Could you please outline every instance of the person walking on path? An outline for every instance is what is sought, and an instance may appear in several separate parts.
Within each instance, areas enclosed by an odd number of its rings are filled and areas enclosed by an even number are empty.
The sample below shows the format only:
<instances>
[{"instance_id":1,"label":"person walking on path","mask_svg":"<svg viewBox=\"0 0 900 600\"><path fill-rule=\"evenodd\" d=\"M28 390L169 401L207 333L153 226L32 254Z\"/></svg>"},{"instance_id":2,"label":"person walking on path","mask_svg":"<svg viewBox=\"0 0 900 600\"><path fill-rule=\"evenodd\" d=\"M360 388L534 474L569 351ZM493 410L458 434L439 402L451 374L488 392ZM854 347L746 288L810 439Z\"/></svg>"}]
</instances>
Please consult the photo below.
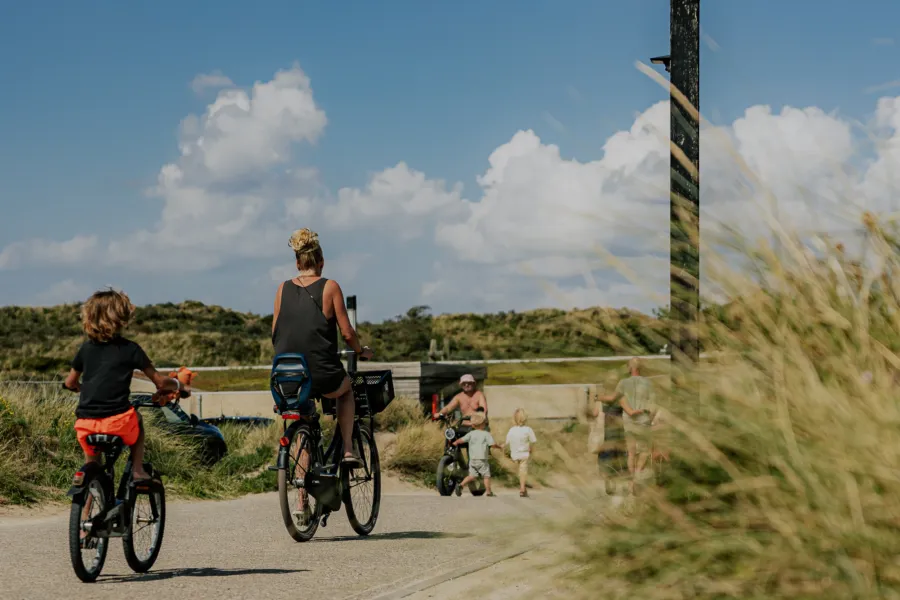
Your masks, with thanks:
<instances>
[{"instance_id":1,"label":"person walking on path","mask_svg":"<svg viewBox=\"0 0 900 600\"><path fill-rule=\"evenodd\" d=\"M470 483L474 482L478 477L482 477L485 485L486 495L490 497L494 496L491 487L491 475L489 463L490 448L503 449L495 441L491 434L484 430L485 424L485 418L483 413L475 413L469 418L473 429L461 438L454 441L452 445L457 446L468 443L469 461L469 473L460 484L460 487L464 487Z\"/></svg>"},{"instance_id":2,"label":"person walking on path","mask_svg":"<svg viewBox=\"0 0 900 600\"><path fill-rule=\"evenodd\" d=\"M613 394L597 397L603 403L618 403L622 409L628 455L628 468L631 476L630 491L634 493L636 478L641 474L649 459L651 450L650 425L656 413L654 388L651 380L641 374L642 365L639 358L635 357L628 362L630 376L619 381Z\"/></svg>"},{"instance_id":3,"label":"person walking on path","mask_svg":"<svg viewBox=\"0 0 900 600\"><path fill-rule=\"evenodd\" d=\"M518 472L520 492L520 497L528 497L526 486L528 469L532 446L537 442L534 432L531 427L527 426L527 414L523 408L519 408L514 411L513 420L514 426L508 431L504 446L510 447L510 456L518 465Z\"/></svg>"}]
</instances>

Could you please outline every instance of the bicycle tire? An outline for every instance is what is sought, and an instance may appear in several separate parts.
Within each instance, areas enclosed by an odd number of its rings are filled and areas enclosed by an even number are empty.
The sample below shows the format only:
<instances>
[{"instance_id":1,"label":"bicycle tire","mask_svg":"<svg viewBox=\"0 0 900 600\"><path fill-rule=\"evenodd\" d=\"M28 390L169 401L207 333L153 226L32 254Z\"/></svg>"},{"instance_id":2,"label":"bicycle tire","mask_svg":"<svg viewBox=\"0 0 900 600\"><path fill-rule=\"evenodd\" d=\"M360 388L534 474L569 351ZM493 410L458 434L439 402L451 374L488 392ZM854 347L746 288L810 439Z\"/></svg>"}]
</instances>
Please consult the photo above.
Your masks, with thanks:
<instances>
[{"instance_id":1,"label":"bicycle tire","mask_svg":"<svg viewBox=\"0 0 900 600\"><path fill-rule=\"evenodd\" d=\"M322 507L311 495L307 493L307 503L316 503L309 518L309 522L303 527L299 527L294 517L294 507L289 496L289 490L298 488L293 482L297 477L296 471L301 449L306 448L310 455L310 462L307 468L321 462L316 446L313 442L312 432L309 426L301 425L289 433L288 454L288 462L287 469L283 468L278 470L278 492L281 512L285 526L290 536L297 542L305 542L311 540L318 528L322 512ZM297 459L292 458L291 454L296 438L301 440L297 450ZM289 480L288 470L295 476Z\"/></svg>"},{"instance_id":2,"label":"bicycle tire","mask_svg":"<svg viewBox=\"0 0 900 600\"><path fill-rule=\"evenodd\" d=\"M123 536L123 549L127 564L135 573L144 573L150 570L157 559L160 552L165 529L166 510L165 499L165 489L161 487L148 493L140 494L133 492L128 508L129 515L131 519ZM134 521L136 514L135 509L139 495L146 495L155 502L158 513L158 521L159 525L149 556L142 560L135 551L134 544L135 525Z\"/></svg>"},{"instance_id":3,"label":"bicycle tire","mask_svg":"<svg viewBox=\"0 0 900 600\"><path fill-rule=\"evenodd\" d=\"M454 479L448 472L448 467L456 461L452 456L445 455L441 457L436 470L436 484L437 490L441 496L451 496L455 490L459 482Z\"/></svg>"},{"instance_id":4,"label":"bicycle tire","mask_svg":"<svg viewBox=\"0 0 900 600\"><path fill-rule=\"evenodd\" d=\"M365 477L372 477L373 489L371 500L371 511L368 519L363 522L359 517L357 509L354 505L352 491L350 484L350 477L351 471L359 471L360 469L349 469L345 467L341 467L342 498L348 518L353 529L359 536L367 536L373 531L379 515L381 494L381 482L380 461L374 437L368 428L354 425L354 431L359 433L359 439L369 452L369 457L365 459L364 448L360 448L360 454L363 458L369 472Z\"/></svg>"},{"instance_id":5,"label":"bicycle tire","mask_svg":"<svg viewBox=\"0 0 900 600\"><path fill-rule=\"evenodd\" d=\"M91 583L97 579L103 568L108 550L109 538L96 538L97 545L94 559L90 567L86 566L82 554L81 539L82 529L81 525L83 512L88 496L93 488L99 495L99 501L94 497L92 503L99 503L100 511L106 506L107 498L101 479L97 476L92 476L84 484L86 492L73 498L70 510L69 527L69 545L71 562L76 575L82 582Z\"/></svg>"}]
</instances>

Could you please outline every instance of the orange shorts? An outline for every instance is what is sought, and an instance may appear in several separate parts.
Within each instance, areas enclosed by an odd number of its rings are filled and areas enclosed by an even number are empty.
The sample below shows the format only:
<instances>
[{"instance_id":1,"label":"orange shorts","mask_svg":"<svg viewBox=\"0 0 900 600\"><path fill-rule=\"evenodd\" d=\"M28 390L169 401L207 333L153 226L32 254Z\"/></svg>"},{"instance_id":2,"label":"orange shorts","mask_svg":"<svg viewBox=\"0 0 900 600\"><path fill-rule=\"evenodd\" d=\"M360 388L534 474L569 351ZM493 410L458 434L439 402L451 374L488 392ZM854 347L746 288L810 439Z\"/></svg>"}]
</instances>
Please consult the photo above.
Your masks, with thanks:
<instances>
[{"instance_id":1,"label":"orange shorts","mask_svg":"<svg viewBox=\"0 0 900 600\"><path fill-rule=\"evenodd\" d=\"M87 435L102 433L121 437L127 446L132 446L137 442L140 432L140 424L139 415L133 407L126 412L108 417L97 419L82 418L76 420L74 426L79 443L87 455L94 456L95 452L86 442Z\"/></svg>"}]
</instances>

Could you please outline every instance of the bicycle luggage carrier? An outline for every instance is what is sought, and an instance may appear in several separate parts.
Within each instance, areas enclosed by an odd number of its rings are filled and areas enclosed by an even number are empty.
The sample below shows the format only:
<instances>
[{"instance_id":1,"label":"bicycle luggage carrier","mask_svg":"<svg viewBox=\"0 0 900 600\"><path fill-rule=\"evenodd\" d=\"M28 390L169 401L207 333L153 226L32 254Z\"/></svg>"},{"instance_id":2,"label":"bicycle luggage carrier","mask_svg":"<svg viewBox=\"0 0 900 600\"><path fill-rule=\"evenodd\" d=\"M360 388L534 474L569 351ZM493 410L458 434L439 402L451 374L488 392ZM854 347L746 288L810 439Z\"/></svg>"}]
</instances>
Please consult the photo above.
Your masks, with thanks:
<instances>
[{"instance_id":1,"label":"bicycle luggage carrier","mask_svg":"<svg viewBox=\"0 0 900 600\"><path fill-rule=\"evenodd\" d=\"M384 411L395 397L392 375L392 370L370 371L360 372L350 375L353 391L356 402L356 415L361 416L375 415ZM329 415L336 415L336 400L322 397L322 413Z\"/></svg>"}]
</instances>

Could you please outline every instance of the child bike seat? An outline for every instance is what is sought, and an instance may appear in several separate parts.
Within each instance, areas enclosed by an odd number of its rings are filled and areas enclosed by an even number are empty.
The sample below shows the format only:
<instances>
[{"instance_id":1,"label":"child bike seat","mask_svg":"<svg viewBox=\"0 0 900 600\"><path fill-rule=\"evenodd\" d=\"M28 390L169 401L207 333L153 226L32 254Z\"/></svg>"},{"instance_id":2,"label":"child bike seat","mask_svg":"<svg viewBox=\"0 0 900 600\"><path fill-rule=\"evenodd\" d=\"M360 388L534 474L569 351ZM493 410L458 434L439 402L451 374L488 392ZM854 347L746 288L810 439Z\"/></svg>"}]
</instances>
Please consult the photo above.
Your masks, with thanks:
<instances>
[{"instance_id":1,"label":"child bike seat","mask_svg":"<svg viewBox=\"0 0 900 600\"><path fill-rule=\"evenodd\" d=\"M305 356L301 354L286 353L275 356L270 377L270 387L275 403L275 408L277 413L295 412L304 415L309 415L315 412L315 403L309 399L312 382Z\"/></svg>"}]
</instances>

